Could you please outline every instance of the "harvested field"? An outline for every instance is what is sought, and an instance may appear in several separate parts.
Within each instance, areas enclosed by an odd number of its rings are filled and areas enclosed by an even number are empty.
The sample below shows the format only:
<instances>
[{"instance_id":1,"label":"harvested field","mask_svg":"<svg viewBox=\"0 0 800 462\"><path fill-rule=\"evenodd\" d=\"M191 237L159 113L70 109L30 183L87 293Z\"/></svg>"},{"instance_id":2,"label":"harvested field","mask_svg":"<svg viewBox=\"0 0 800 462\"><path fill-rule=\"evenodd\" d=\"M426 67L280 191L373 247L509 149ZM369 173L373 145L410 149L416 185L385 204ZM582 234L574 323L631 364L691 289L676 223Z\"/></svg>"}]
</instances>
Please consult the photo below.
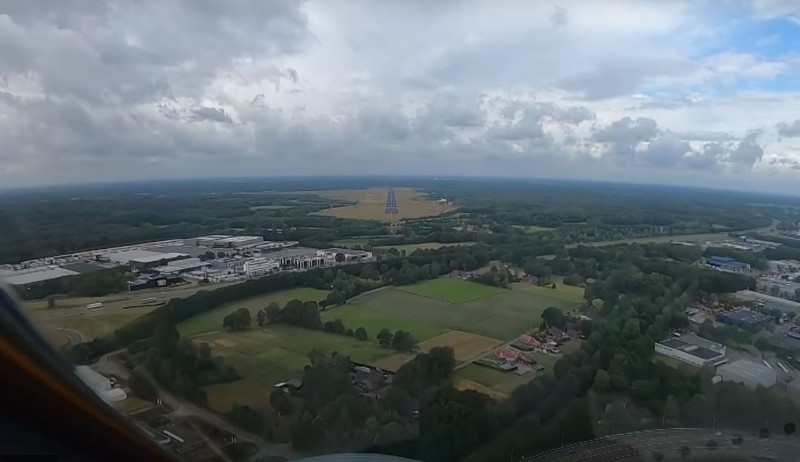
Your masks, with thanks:
<instances>
[{"instance_id":1,"label":"harvested field","mask_svg":"<svg viewBox=\"0 0 800 462\"><path fill-rule=\"evenodd\" d=\"M502 343L501 341L495 339L460 331L452 331L418 344L421 350L428 351L435 347L446 346L451 347L454 351L455 359L460 362L472 359L484 352L493 348Z\"/></svg>"},{"instance_id":2,"label":"harvested field","mask_svg":"<svg viewBox=\"0 0 800 462\"><path fill-rule=\"evenodd\" d=\"M502 392L465 378L457 378L454 383L454 387L459 390L473 390L488 395L494 399L501 400L508 398L508 394Z\"/></svg>"},{"instance_id":3,"label":"harvested field","mask_svg":"<svg viewBox=\"0 0 800 462\"><path fill-rule=\"evenodd\" d=\"M317 213L341 218L362 219L368 219L384 221L388 221L385 211L385 205L389 187L384 188L378 188L346 190L308 191L308 193L316 194L322 197L358 202L356 205L352 205L327 209ZM436 202L425 199L423 192L412 188L394 188L399 210L398 219L437 216L454 209L454 207L440 205Z\"/></svg>"},{"instance_id":4,"label":"harvested field","mask_svg":"<svg viewBox=\"0 0 800 462\"><path fill-rule=\"evenodd\" d=\"M373 365L387 371L395 372L401 368L404 364L413 359L414 355L412 354L399 353L373 362Z\"/></svg>"}]
</instances>

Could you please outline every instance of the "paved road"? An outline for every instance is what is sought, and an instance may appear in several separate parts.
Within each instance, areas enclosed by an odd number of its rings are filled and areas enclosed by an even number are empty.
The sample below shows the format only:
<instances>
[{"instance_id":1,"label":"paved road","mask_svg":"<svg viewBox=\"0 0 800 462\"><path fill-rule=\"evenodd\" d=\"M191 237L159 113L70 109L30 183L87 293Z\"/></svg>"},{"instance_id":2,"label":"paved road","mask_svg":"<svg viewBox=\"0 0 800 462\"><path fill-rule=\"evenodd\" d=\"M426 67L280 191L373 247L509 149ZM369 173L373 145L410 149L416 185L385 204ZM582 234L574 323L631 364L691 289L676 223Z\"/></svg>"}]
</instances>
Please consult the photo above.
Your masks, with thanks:
<instances>
[{"instance_id":1,"label":"paved road","mask_svg":"<svg viewBox=\"0 0 800 462\"><path fill-rule=\"evenodd\" d=\"M164 403L171 407L173 411L169 416L182 417L193 416L227 431L237 435L239 439L251 442L259 448L259 452L252 458L271 456L280 456L291 460L304 456L292 449L290 444L271 443L255 434L244 431L233 425L218 414L181 399L161 390L158 395ZM130 376L130 370L112 358L125 350L118 350L102 356L92 367L98 372L104 375L113 375L127 382Z\"/></svg>"},{"instance_id":2,"label":"paved road","mask_svg":"<svg viewBox=\"0 0 800 462\"><path fill-rule=\"evenodd\" d=\"M752 435L733 430L689 429L671 429L631 433L603 438L573 445L534 456L521 458L525 462L604 462L636 457L648 460L655 451L661 452L667 461L682 459L680 452L682 447L689 447L690 453L708 455L715 453L721 456L735 454L754 456L774 457L779 461L793 462L800 451L800 439L779 436L762 440ZM731 437L740 435L744 440L742 444L737 446L731 442ZM714 440L719 446L712 450L707 447L708 440Z\"/></svg>"}]
</instances>

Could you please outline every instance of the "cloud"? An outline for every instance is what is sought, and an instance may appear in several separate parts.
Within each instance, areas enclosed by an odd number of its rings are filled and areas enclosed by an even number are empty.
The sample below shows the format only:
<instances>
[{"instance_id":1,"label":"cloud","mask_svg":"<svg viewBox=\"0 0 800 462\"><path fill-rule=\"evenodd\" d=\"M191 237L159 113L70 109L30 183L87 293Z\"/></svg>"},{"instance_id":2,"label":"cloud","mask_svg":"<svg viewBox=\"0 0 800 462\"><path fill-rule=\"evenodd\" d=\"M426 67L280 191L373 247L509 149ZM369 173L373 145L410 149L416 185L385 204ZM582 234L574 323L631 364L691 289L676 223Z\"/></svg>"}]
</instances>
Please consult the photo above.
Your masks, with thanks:
<instances>
[{"instance_id":1,"label":"cloud","mask_svg":"<svg viewBox=\"0 0 800 462\"><path fill-rule=\"evenodd\" d=\"M727 185L732 174L753 180L736 184L769 189L777 187L770 175L777 171L793 179L800 157L792 138L800 136L800 120L795 122L800 86L792 77L800 67L791 51L764 48L790 43L785 35L766 41L747 30L733 41L724 30L797 14L791 4L749 4L711 17L693 3L636 1L500 3L482 0L451 2L353 0L342 4L322 1L262 0L140 2L136 0L111 0L96 4L78 0L64 0L44 8L39 2L0 2L0 170L0 184L9 186L88 181L201 176L352 173L475 174L639 180L644 174L675 183L709 169L718 174L708 181ZM757 52L745 46L750 43L763 43Z\"/></svg>"},{"instance_id":2,"label":"cloud","mask_svg":"<svg viewBox=\"0 0 800 462\"><path fill-rule=\"evenodd\" d=\"M781 122L776 125L776 129L779 136L790 138L795 137L800 137L800 119L793 121L793 123L789 124Z\"/></svg>"}]
</instances>

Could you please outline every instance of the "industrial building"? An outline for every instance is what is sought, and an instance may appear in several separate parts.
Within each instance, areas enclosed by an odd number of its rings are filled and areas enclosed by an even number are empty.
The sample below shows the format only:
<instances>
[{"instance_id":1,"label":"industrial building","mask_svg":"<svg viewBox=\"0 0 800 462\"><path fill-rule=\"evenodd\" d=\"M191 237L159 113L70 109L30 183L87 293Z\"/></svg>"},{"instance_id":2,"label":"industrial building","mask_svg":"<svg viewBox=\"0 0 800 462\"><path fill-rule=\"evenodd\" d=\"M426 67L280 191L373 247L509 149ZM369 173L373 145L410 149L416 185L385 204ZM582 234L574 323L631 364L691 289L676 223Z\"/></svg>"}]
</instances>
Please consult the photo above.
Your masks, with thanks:
<instances>
[{"instance_id":1,"label":"industrial building","mask_svg":"<svg viewBox=\"0 0 800 462\"><path fill-rule=\"evenodd\" d=\"M747 310L739 310L737 311L717 313L716 320L720 322L742 328L755 328L767 322L771 319L770 317L760 313Z\"/></svg>"},{"instance_id":2,"label":"industrial building","mask_svg":"<svg viewBox=\"0 0 800 462\"><path fill-rule=\"evenodd\" d=\"M800 303L787 299L749 290L744 290L735 293L736 297L743 300L756 301L766 308L771 309L777 309L785 313L794 312L792 313L800 314Z\"/></svg>"},{"instance_id":3,"label":"industrial building","mask_svg":"<svg viewBox=\"0 0 800 462\"><path fill-rule=\"evenodd\" d=\"M141 271L167 264L176 260L190 258L189 255L182 253L158 253L154 255L133 258L128 261L128 265L135 270Z\"/></svg>"},{"instance_id":4,"label":"industrial building","mask_svg":"<svg viewBox=\"0 0 800 462\"><path fill-rule=\"evenodd\" d=\"M732 382L741 383L751 388L755 388L760 385L766 388L768 388L776 384L777 380L777 371L771 367L746 359L742 359L720 366L717 370L718 375L722 377L722 380Z\"/></svg>"},{"instance_id":5,"label":"industrial building","mask_svg":"<svg viewBox=\"0 0 800 462\"><path fill-rule=\"evenodd\" d=\"M372 252L357 250L337 248L329 248L331 249L318 250L315 255L323 257L326 260L335 262L336 255L340 253L343 257L345 262L367 261L373 258Z\"/></svg>"},{"instance_id":6,"label":"industrial building","mask_svg":"<svg viewBox=\"0 0 800 462\"><path fill-rule=\"evenodd\" d=\"M671 338L655 343L654 350L658 353L683 361L696 366L713 366L722 363L726 360L724 353L688 343L676 338Z\"/></svg>"},{"instance_id":7,"label":"industrial building","mask_svg":"<svg viewBox=\"0 0 800 462\"><path fill-rule=\"evenodd\" d=\"M272 258L260 257L261 258L256 258L246 261L243 265L243 271L248 278L260 276L272 273L280 270L281 266L280 262L276 259Z\"/></svg>"},{"instance_id":8,"label":"industrial building","mask_svg":"<svg viewBox=\"0 0 800 462\"><path fill-rule=\"evenodd\" d=\"M707 258L706 263L711 266L716 267L722 270L738 272L750 271L750 265L746 263L740 262L730 257L717 256L714 256Z\"/></svg>"},{"instance_id":9,"label":"industrial building","mask_svg":"<svg viewBox=\"0 0 800 462\"><path fill-rule=\"evenodd\" d=\"M127 395L125 391L118 387L113 387L109 379L95 371L90 366L76 366L75 371L79 378L102 399L106 402L110 402L121 401L127 399Z\"/></svg>"}]
</instances>

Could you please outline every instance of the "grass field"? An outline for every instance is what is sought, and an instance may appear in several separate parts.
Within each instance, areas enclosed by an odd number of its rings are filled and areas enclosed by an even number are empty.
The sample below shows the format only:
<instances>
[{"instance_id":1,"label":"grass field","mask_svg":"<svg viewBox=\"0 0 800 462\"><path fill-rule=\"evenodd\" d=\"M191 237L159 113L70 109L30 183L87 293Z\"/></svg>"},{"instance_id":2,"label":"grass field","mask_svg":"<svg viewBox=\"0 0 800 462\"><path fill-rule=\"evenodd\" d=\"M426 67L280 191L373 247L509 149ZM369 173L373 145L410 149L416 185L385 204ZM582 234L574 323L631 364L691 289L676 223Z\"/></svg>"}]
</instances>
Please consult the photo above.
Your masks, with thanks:
<instances>
[{"instance_id":1,"label":"grass field","mask_svg":"<svg viewBox=\"0 0 800 462\"><path fill-rule=\"evenodd\" d=\"M524 225L512 225L512 227L520 230L527 234L531 234L553 230L555 228L544 227L533 225L526 226Z\"/></svg>"},{"instance_id":2,"label":"grass field","mask_svg":"<svg viewBox=\"0 0 800 462\"><path fill-rule=\"evenodd\" d=\"M449 277L441 277L436 279L421 282L407 286L402 286L400 290L441 301L459 304L500 294L506 292L505 289Z\"/></svg>"},{"instance_id":3,"label":"grass field","mask_svg":"<svg viewBox=\"0 0 800 462\"><path fill-rule=\"evenodd\" d=\"M475 244L475 242L442 243L434 242L429 242L425 243L396 245L379 246L375 246L374 249L387 250L393 248L397 249L398 251L405 250L409 254L420 249L426 250L437 249L444 247L459 246L459 245L470 246Z\"/></svg>"},{"instance_id":4,"label":"grass field","mask_svg":"<svg viewBox=\"0 0 800 462\"><path fill-rule=\"evenodd\" d=\"M456 360L460 362L472 359L484 352L493 348L502 343L495 339L460 331L451 331L431 339L419 344L420 349L424 351L428 351L434 347L445 346L451 347L454 351L454 356Z\"/></svg>"},{"instance_id":5,"label":"grass field","mask_svg":"<svg viewBox=\"0 0 800 462\"><path fill-rule=\"evenodd\" d=\"M704 234L674 235L670 236L662 236L638 238L591 242L579 244L569 244L565 248L573 248L582 245L595 247L613 245L628 243L667 243L672 241L691 242L713 242L726 240L730 238L727 233L706 233Z\"/></svg>"},{"instance_id":6,"label":"grass field","mask_svg":"<svg viewBox=\"0 0 800 462\"><path fill-rule=\"evenodd\" d=\"M392 331L401 330L409 332L420 342L445 333L447 329L431 324L397 316L364 307L357 303L325 310L321 315L323 322L331 321L337 318L341 319L346 327L355 330L359 327L365 327L370 341L376 342L376 336L381 329L387 328Z\"/></svg>"},{"instance_id":7,"label":"grass field","mask_svg":"<svg viewBox=\"0 0 800 462\"><path fill-rule=\"evenodd\" d=\"M281 210L286 209L293 208L293 206L281 205L265 205L261 206L256 206L250 207L251 212L252 211L265 210Z\"/></svg>"},{"instance_id":8,"label":"grass field","mask_svg":"<svg viewBox=\"0 0 800 462\"><path fill-rule=\"evenodd\" d=\"M563 310L575 309L576 304L550 298L516 289L510 290L499 289L488 286L480 286L503 291L491 297L474 300L458 304L445 302L413 293L408 290L418 285L400 288L391 288L362 295L357 301L358 305L382 312L440 326L445 328L461 330L491 338L503 340L514 338L532 326L538 326L541 322L541 314L546 307L553 306ZM476 284L453 279L453 281L468 284Z\"/></svg>"},{"instance_id":9,"label":"grass field","mask_svg":"<svg viewBox=\"0 0 800 462\"><path fill-rule=\"evenodd\" d=\"M344 218L388 221L385 211L385 207L388 188L372 188L368 189L317 191L308 191L308 193L316 194L322 197L358 202L354 205L332 208L317 212L320 214ZM423 193L413 188L395 188L395 195L397 200L399 212L398 219L437 216L454 208L437 204L437 202L426 200Z\"/></svg>"},{"instance_id":10,"label":"grass field","mask_svg":"<svg viewBox=\"0 0 800 462\"><path fill-rule=\"evenodd\" d=\"M502 400L508 397L508 394L499 391L495 389L470 380L462 377L456 377L454 380L454 387L459 390L473 390L488 395L497 400Z\"/></svg>"},{"instance_id":11,"label":"grass field","mask_svg":"<svg viewBox=\"0 0 800 462\"><path fill-rule=\"evenodd\" d=\"M222 321L224 317L239 308L248 308L251 312L252 317L255 318L256 312L265 307L271 302L275 302L282 306L292 299L298 299L304 301L319 301L325 299L328 293L327 291L309 288L295 288L288 290L275 292L227 304L219 308L193 317L179 324L178 328L181 335L189 337L216 331L222 329Z\"/></svg>"},{"instance_id":12,"label":"grass field","mask_svg":"<svg viewBox=\"0 0 800 462\"><path fill-rule=\"evenodd\" d=\"M550 285L542 286L538 286L533 284L523 283L512 283L511 286L514 290L518 290L570 303L579 304L584 303L584 288L563 284L563 278L559 277L553 279L556 284L556 289L552 289Z\"/></svg>"},{"instance_id":13,"label":"grass field","mask_svg":"<svg viewBox=\"0 0 800 462\"><path fill-rule=\"evenodd\" d=\"M510 372L503 372L487 367L475 364L471 364L456 371L455 377L473 381L488 387L493 388L510 380L525 376L518 376ZM528 374L528 381L535 376L532 374Z\"/></svg>"},{"instance_id":14,"label":"grass field","mask_svg":"<svg viewBox=\"0 0 800 462\"><path fill-rule=\"evenodd\" d=\"M57 346L63 345L66 341L64 334L56 329L51 329L47 327L71 329L80 333L86 342L97 337L106 335L135 319L154 310L158 306L150 306L138 308L122 309L110 311L87 312L83 314L46 320L34 316L33 320L41 326L46 336Z\"/></svg>"}]
</instances>

